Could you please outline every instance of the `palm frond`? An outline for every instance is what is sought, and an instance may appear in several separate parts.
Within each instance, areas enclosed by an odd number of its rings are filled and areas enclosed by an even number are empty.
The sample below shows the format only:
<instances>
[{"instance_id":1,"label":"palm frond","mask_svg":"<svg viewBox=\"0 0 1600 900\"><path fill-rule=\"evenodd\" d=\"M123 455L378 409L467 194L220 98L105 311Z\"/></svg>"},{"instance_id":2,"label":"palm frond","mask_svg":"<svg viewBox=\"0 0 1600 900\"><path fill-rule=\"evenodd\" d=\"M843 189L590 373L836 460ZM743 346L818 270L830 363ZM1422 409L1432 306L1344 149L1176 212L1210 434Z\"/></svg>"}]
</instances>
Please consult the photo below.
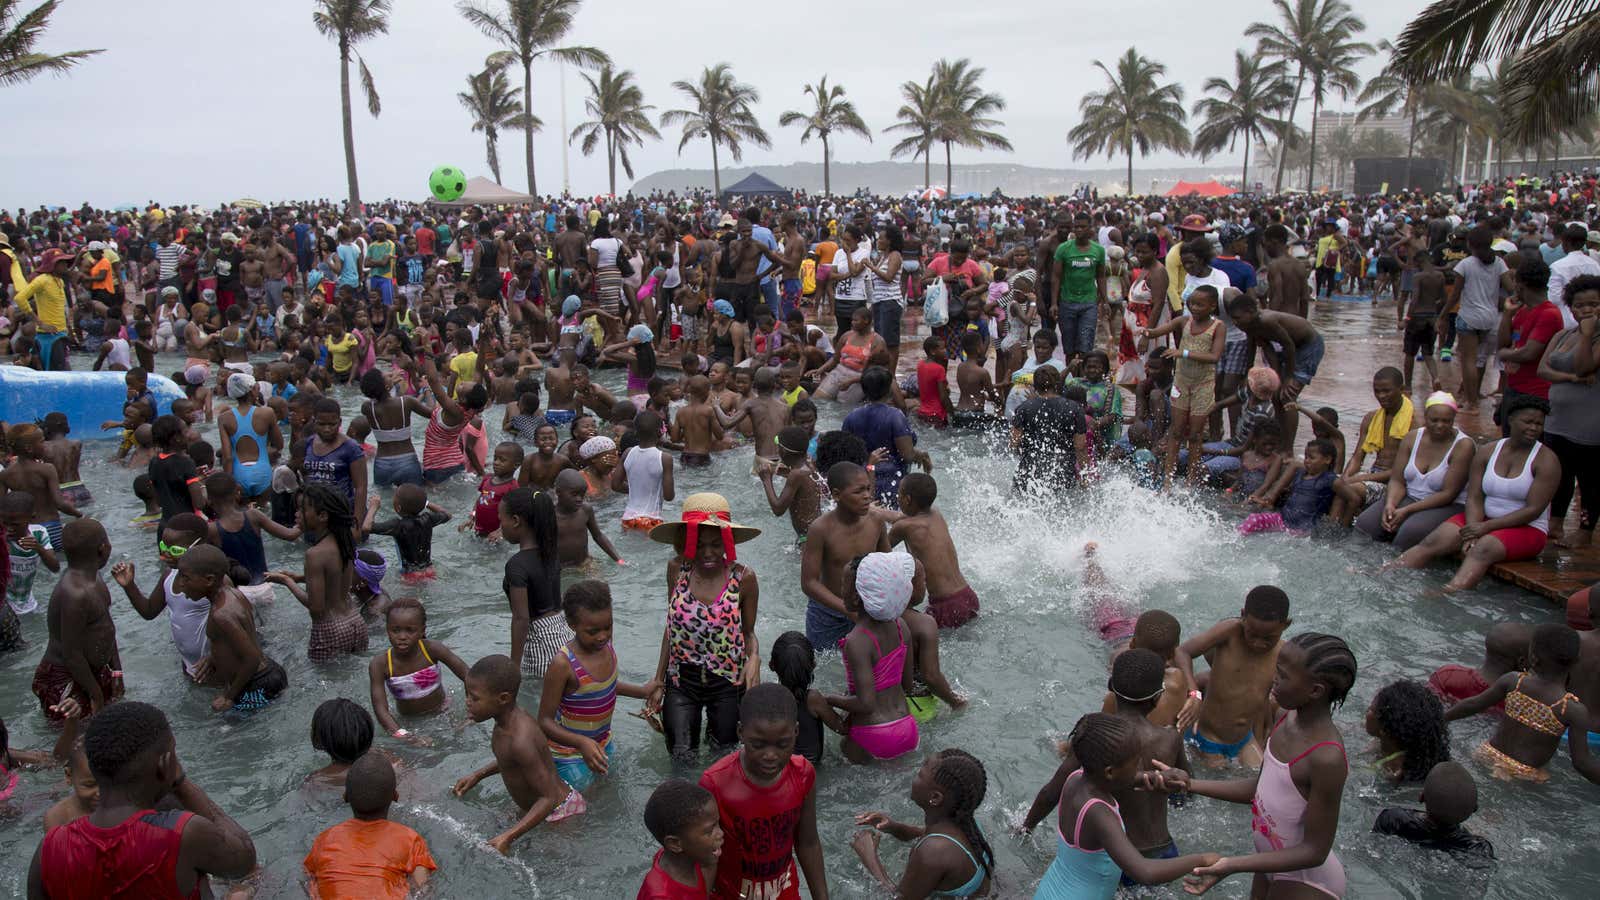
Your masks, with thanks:
<instances>
[{"instance_id":1,"label":"palm frond","mask_svg":"<svg viewBox=\"0 0 1600 900\"><path fill-rule=\"evenodd\" d=\"M375 118L381 114L381 100L376 90L372 74L362 58L358 55L360 83L365 97L369 114Z\"/></svg>"},{"instance_id":2,"label":"palm frond","mask_svg":"<svg viewBox=\"0 0 1600 900\"><path fill-rule=\"evenodd\" d=\"M89 50L77 50L56 54L38 52L35 47L48 28L50 16L57 10L57 0L48 0L20 17L16 17L15 3L11 0L4 0L0 5L0 86L18 84L44 74L64 74L85 60L104 51L99 49Z\"/></svg>"}]
</instances>

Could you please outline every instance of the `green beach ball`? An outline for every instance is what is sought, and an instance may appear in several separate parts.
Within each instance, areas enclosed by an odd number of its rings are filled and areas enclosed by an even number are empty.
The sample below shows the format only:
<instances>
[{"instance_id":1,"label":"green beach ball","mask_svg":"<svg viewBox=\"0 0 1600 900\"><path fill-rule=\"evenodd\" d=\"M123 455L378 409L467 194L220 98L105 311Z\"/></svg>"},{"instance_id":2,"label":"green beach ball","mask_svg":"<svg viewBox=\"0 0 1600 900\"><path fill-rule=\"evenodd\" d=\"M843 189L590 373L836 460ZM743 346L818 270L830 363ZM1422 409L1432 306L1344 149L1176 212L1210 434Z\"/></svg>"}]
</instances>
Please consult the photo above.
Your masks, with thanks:
<instances>
[{"instance_id":1,"label":"green beach ball","mask_svg":"<svg viewBox=\"0 0 1600 900\"><path fill-rule=\"evenodd\" d=\"M464 194L466 177L461 169L451 166L438 166L432 172L429 179L429 189L434 199L443 202L450 202L458 199Z\"/></svg>"}]
</instances>

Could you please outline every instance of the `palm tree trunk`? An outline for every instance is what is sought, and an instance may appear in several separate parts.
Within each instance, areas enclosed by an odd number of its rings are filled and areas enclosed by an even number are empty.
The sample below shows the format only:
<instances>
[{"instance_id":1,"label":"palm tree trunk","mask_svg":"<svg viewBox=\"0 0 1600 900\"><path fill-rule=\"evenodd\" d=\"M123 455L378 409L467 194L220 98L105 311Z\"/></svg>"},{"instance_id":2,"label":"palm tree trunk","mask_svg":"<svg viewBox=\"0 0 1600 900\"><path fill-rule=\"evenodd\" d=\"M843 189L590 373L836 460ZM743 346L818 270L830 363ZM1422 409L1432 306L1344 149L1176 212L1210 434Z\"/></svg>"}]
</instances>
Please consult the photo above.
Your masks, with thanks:
<instances>
[{"instance_id":1,"label":"palm tree trunk","mask_svg":"<svg viewBox=\"0 0 1600 900\"><path fill-rule=\"evenodd\" d=\"M1412 163L1414 155L1414 149L1416 126L1418 114L1417 104L1413 101L1412 105L1408 135L1407 155L1405 171L1405 187L1408 191L1412 186Z\"/></svg>"},{"instance_id":2,"label":"palm tree trunk","mask_svg":"<svg viewBox=\"0 0 1600 900\"><path fill-rule=\"evenodd\" d=\"M717 149L717 141L713 138L711 142L712 145L714 183L714 193L720 201L721 196L720 183L720 172Z\"/></svg>"},{"instance_id":3,"label":"palm tree trunk","mask_svg":"<svg viewBox=\"0 0 1600 900\"><path fill-rule=\"evenodd\" d=\"M1248 171L1249 165L1250 143L1249 136L1247 133L1244 145L1244 161L1241 179L1241 193L1249 193Z\"/></svg>"},{"instance_id":4,"label":"palm tree trunk","mask_svg":"<svg viewBox=\"0 0 1600 900\"><path fill-rule=\"evenodd\" d=\"M1131 140L1129 141L1126 148L1127 160L1127 196L1133 196L1135 193L1133 183L1133 176L1132 155L1133 149Z\"/></svg>"},{"instance_id":5,"label":"palm tree trunk","mask_svg":"<svg viewBox=\"0 0 1600 900\"><path fill-rule=\"evenodd\" d=\"M496 184L501 183L501 176L497 150L497 136L492 132L486 132L486 142L487 160Z\"/></svg>"},{"instance_id":6,"label":"palm tree trunk","mask_svg":"<svg viewBox=\"0 0 1600 900\"><path fill-rule=\"evenodd\" d=\"M821 139L823 151L824 175L824 196L831 196L831 186L830 167L829 148L827 136L823 135Z\"/></svg>"},{"instance_id":7,"label":"palm tree trunk","mask_svg":"<svg viewBox=\"0 0 1600 900\"><path fill-rule=\"evenodd\" d=\"M353 122L350 93L349 58L350 53L347 41L342 38L339 45L340 53L340 83L343 137L350 211L351 215L358 215L361 203L353 140Z\"/></svg>"},{"instance_id":8,"label":"palm tree trunk","mask_svg":"<svg viewBox=\"0 0 1600 900\"><path fill-rule=\"evenodd\" d=\"M953 169L951 161L951 142L947 140L944 143L946 154L946 185L947 197L953 195Z\"/></svg>"},{"instance_id":9,"label":"palm tree trunk","mask_svg":"<svg viewBox=\"0 0 1600 900\"><path fill-rule=\"evenodd\" d=\"M1300 65L1297 71L1295 94L1292 99L1290 113L1286 121L1287 127L1283 137L1280 141L1279 157L1274 187L1274 194L1281 193L1285 165L1287 160L1288 147L1293 137L1293 124L1297 109L1299 96L1303 87L1305 75L1304 66Z\"/></svg>"},{"instance_id":10,"label":"palm tree trunk","mask_svg":"<svg viewBox=\"0 0 1600 900\"><path fill-rule=\"evenodd\" d=\"M531 59L524 59L524 87L523 96L525 108L529 117L524 126L525 148L525 161L528 185L528 194L537 196L533 143L532 103Z\"/></svg>"},{"instance_id":11,"label":"palm tree trunk","mask_svg":"<svg viewBox=\"0 0 1600 900\"><path fill-rule=\"evenodd\" d=\"M609 190L611 195L616 195L616 179L615 175L616 167L616 145L612 133L607 129L606 136L608 163Z\"/></svg>"},{"instance_id":12,"label":"palm tree trunk","mask_svg":"<svg viewBox=\"0 0 1600 900\"><path fill-rule=\"evenodd\" d=\"M931 186L931 146L924 148L923 152L925 168L924 175L924 186L925 190Z\"/></svg>"},{"instance_id":13,"label":"palm tree trunk","mask_svg":"<svg viewBox=\"0 0 1600 900\"><path fill-rule=\"evenodd\" d=\"M1307 192L1309 193L1313 190L1316 155L1317 124L1316 120L1320 105L1320 100L1314 96L1313 101L1313 117L1310 134L1310 149L1307 173Z\"/></svg>"}]
</instances>

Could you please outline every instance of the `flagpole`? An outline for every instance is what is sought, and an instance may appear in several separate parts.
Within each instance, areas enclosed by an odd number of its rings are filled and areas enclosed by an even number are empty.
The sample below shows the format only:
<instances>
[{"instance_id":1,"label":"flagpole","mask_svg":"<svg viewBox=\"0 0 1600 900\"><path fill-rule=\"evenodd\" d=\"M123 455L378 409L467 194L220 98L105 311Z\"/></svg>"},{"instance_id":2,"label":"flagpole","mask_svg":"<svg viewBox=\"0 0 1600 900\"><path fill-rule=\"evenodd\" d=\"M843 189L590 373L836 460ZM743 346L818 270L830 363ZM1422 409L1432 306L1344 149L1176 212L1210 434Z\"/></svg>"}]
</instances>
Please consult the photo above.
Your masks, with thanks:
<instances>
[{"instance_id":1,"label":"flagpole","mask_svg":"<svg viewBox=\"0 0 1600 900\"><path fill-rule=\"evenodd\" d=\"M565 64L560 62L560 129L562 153L562 181L564 194L570 194L568 143L565 138L567 134L567 118Z\"/></svg>"}]
</instances>

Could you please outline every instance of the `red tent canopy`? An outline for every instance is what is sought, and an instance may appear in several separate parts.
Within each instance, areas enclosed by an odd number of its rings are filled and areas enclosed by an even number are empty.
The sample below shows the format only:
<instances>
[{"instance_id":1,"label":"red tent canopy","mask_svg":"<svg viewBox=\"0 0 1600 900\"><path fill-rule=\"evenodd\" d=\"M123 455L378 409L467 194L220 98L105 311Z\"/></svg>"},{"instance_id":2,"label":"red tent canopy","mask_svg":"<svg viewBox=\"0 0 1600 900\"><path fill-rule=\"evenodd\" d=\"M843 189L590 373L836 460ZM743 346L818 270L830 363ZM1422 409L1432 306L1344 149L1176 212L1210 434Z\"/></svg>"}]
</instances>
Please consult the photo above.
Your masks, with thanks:
<instances>
[{"instance_id":1,"label":"red tent canopy","mask_svg":"<svg viewBox=\"0 0 1600 900\"><path fill-rule=\"evenodd\" d=\"M1171 197L1192 195L1196 194L1207 197L1222 197L1236 193L1235 190L1213 180L1204 182L1192 183L1179 180L1165 195Z\"/></svg>"}]
</instances>

